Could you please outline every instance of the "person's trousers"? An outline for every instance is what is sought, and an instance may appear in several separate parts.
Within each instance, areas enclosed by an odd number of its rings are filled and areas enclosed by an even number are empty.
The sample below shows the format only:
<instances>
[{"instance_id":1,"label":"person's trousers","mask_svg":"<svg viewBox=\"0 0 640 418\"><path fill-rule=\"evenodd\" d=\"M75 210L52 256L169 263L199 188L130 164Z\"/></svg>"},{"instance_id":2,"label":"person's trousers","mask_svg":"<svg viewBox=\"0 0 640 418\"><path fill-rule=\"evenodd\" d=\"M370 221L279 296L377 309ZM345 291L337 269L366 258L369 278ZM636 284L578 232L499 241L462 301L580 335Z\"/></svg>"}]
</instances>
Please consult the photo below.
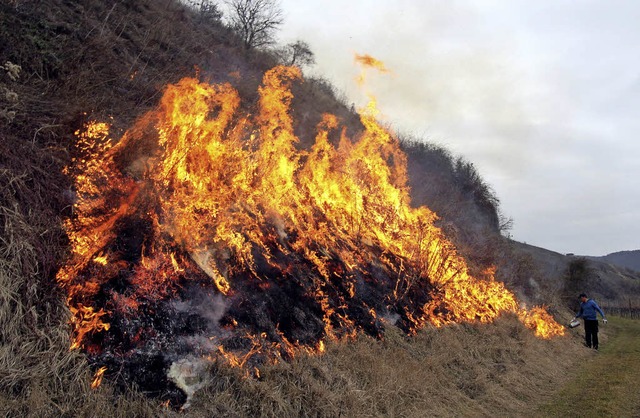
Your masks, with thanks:
<instances>
[{"instance_id":1,"label":"person's trousers","mask_svg":"<svg viewBox=\"0 0 640 418\"><path fill-rule=\"evenodd\" d=\"M598 320L588 320L584 319L586 346L590 348L598 349Z\"/></svg>"}]
</instances>

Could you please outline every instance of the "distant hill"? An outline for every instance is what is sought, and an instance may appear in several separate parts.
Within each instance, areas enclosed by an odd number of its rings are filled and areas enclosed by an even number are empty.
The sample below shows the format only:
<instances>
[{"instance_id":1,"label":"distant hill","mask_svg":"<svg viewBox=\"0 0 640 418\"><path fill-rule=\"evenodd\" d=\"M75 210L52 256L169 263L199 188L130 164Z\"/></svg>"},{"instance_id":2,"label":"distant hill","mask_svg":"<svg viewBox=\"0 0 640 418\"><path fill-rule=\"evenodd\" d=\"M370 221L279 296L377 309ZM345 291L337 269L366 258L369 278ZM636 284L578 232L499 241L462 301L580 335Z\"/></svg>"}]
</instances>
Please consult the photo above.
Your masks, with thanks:
<instances>
[{"instance_id":1,"label":"distant hill","mask_svg":"<svg viewBox=\"0 0 640 418\"><path fill-rule=\"evenodd\" d=\"M640 250L633 250L629 251L623 251L611 253L605 256L595 257L587 257L592 260L603 261L617 266L626 268L637 271L640 271Z\"/></svg>"},{"instance_id":2,"label":"distant hill","mask_svg":"<svg viewBox=\"0 0 640 418\"><path fill-rule=\"evenodd\" d=\"M619 252L600 257L593 257L561 254L553 251L518 242L512 241L512 249L511 258L529 266L526 276L528 280L519 282L519 287L530 300L534 300L538 303L547 303L544 298L556 296L561 300L561 304L573 310L577 309L577 294L585 292L605 306L617 306L622 302L631 299L636 303L640 294L640 250Z\"/></svg>"}]
</instances>

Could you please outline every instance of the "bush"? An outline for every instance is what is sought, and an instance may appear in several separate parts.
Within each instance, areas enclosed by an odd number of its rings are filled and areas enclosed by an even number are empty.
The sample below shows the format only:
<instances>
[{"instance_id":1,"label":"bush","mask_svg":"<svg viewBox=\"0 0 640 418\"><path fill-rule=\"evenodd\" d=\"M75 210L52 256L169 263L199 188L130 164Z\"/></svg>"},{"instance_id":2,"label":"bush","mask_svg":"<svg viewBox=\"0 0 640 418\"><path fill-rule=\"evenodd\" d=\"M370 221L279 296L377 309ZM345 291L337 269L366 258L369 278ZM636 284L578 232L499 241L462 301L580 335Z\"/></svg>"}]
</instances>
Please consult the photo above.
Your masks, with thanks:
<instances>
[{"instance_id":1,"label":"bush","mask_svg":"<svg viewBox=\"0 0 640 418\"><path fill-rule=\"evenodd\" d=\"M593 276L593 271L591 268L587 259L583 257L573 257L567 267L564 277L564 283L563 300L567 308L576 311L579 309L579 303L578 296L580 293L588 291L589 284Z\"/></svg>"}]
</instances>

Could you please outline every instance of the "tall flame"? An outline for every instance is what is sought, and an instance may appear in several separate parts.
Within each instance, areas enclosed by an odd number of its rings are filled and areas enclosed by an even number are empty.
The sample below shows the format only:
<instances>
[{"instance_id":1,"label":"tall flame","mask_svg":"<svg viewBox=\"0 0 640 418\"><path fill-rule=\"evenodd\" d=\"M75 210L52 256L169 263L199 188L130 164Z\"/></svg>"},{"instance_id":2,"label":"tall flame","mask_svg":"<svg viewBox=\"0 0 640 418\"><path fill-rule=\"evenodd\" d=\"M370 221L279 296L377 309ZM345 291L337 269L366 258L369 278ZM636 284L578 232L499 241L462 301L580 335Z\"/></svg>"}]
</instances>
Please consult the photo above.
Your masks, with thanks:
<instances>
[{"instance_id":1,"label":"tall flame","mask_svg":"<svg viewBox=\"0 0 640 418\"><path fill-rule=\"evenodd\" d=\"M503 312L513 312L542 338L563 334L563 330L543 308L520 310L513 294L490 273L482 279L472 277L464 259L436 225L437 215L426 207L413 208L410 204L406 159L395 137L377 122L374 102L360 113L364 130L356 139L348 138L335 115L326 114L318 125L313 148L300 151L289 109L293 97L289 85L302 79L298 68L279 66L265 73L256 114L243 112L238 92L228 84L208 84L189 77L167 87L158 109L147 113L113 146L106 125L92 123L78 137L80 155L68 172L75 177L77 197L73 217L65 224L72 247L72 254L57 278L68 292L74 330L73 347L99 353L111 339L98 336L110 332L110 321L118 320L118 330L127 327L127 349L134 350L151 326L122 320L159 311L158 301L185 300L185 289L191 285L226 302L219 328L201 327L200 331L208 333L209 355L225 357L231 364L244 365L259 352L273 360L293 355L297 349L324 350L323 340L346 338L362 331L378 335L387 317L397 317L397 324L410 334L429 323L437 326L464 321L491 322ZM242 311L256 309L259 303L270 303L259 315L272 315L273 327L260 318L250 320ZM306 307L320 319L319 330L306 334L298 329L305 324L317 325L302 309ZM281 300L301 303L275 313ZM247 341L239 349L230 334ZM338 147L329 139L340 136Z\"/></svg>"}]
</instances>

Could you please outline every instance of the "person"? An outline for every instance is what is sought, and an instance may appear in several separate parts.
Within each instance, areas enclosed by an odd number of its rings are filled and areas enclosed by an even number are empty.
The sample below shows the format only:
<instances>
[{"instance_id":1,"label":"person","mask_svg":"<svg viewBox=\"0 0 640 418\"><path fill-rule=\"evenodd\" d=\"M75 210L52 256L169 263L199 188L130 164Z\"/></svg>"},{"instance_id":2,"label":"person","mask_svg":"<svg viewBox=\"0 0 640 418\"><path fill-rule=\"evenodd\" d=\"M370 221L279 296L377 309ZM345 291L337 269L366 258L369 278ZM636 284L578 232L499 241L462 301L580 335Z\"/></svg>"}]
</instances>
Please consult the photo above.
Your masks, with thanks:
<instances>
[{"instance_id":1,"label":"person","mask_svg":"<svg viewBox=\"0 0 640 418\"><path fill-rule=\"evenodd\" d=\"M584 292L579 295L580 302L580 309L574 320L578 318L583 318L584 322L586 346L598 350L598 327L597 312L601 315L604 324L606 324L607 320L603 311L592 298L590 300Z\"/></svg>"}]
</instances>

